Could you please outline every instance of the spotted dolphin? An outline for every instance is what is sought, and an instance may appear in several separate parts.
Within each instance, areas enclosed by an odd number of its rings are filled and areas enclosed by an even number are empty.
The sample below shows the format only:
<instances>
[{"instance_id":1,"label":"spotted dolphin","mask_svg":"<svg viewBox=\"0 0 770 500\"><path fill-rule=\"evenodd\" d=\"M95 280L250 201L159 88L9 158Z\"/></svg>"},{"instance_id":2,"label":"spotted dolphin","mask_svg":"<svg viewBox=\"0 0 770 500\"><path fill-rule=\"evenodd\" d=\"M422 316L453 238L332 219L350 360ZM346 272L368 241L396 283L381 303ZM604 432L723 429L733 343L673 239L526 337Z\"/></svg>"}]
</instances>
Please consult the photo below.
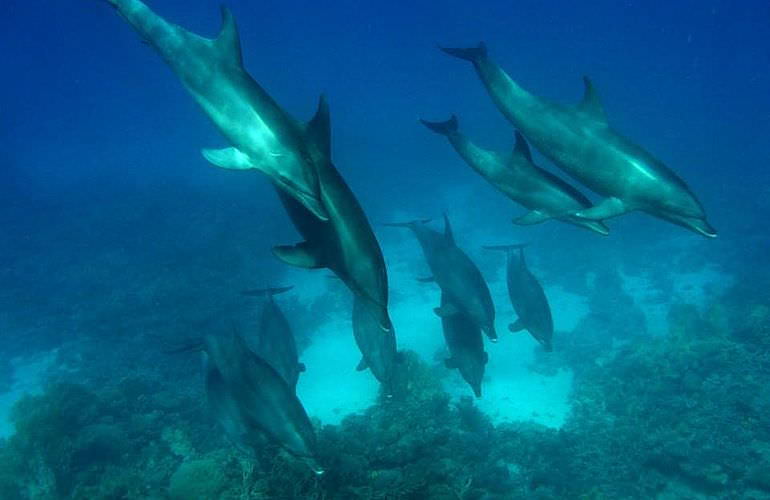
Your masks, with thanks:
<instances>
[{"instance_id":1,"label":"spotted dolphin","mask_svg":"<svg viewBox=\"0 0 770 500\"><path fill-rule=\"evenodd\" d=\"M462 314L446 315L441 317L443 334L451 357L445 360L445 366L450 369L458 369L462 377L471 387L476 397L480 398L482 394L482 384L485 368L488 361L488 355L485 351L481 331L471 318ZM442 291L441 300L441 307L445 306L447 302L446 295Z\"/></svg>"},{"instance_id":2,"label":"spotted dolphin","mask_svg":"<svg viewBox=\"0 0 770 500\"><path fill-rule=\"evenodd\" d=\"M514 220L515 224L525 225L538 223L554 218L586 228L606 236L610 230L600 221L587 220L570 214L593 206L591 202L576 189L558 177L536 165L533 161L531 153L526 141L519 132L515 132L515 145L512 153L501 153L480 148L458 130L458 120L454 114L446 122L432 122L420 120L429 129L446 137L450 143L463 159L479 174L510 199L530 210L527 214Z\"/></svg>"},{"instance_id":3,"label":"spotted dolphin","mask_svg":"<svg viewBox=\"0 0 770 500\"><path fill-rule=\"evenodd\" d=\"M317 447L315 432L304 408L294 392L279 373L267 362L250 350L241 336L234 333L232 336L206 336L203 342L207 396L217 418L230 437L245 446L259 445L265 437L309 465L318 475L324 471L316 461Z\"/></svg>"},{"instance_id":4,"label":"spotted dolphin","mask_svg":"<svg viewBox=\"0 0 770 500\"><path fill-rule=\"evenodd\" d=\"M606 198L594 207L576 211L573 215L590 220L604 220L635 210L639 210L687 228L707 237L716 237L716 231L707 221L703 207L682 179L668 167L648 152L615 131L608 123L603 106L593 85L588 78L584 78L584 97L578 106L567 106L551 102L529 93L512 80L487 54L486 46L482 44L474 48L444 48L445 53L472 62L480 78L499 110L541 153L574 178Z\"/></svg>"},{"instance_id":5,"label":"spotted dolphin","mask_svg":"<svg viewBox=\"0 0 770 500\"><path fill-rule=\"evenodd\" d=\"M138 33L141 38L159 53L232 147L218 150L203 149L205 159L218 166L231 169L256 169L267 175L275 185L301 203L318 218L325 220L329 217L320 201L317 175L313 166L315 153L314 132L290 116L244 69L239 38L235 21L229 10L222 8L222 27L216 39L203 38L163 19L140 0L105 0L115 8Z\"/></svg>"},{"instance_id":6,"label":"spotted dolphin","mask_svg":"<svg viewBox=\"0 0 770 500\"><path fill-rule=\"evenodd\" d=\"M320 154L315 163L322 205L329 216L327 221L322 221L294 198L278 190L279 197L294 225L304 240L298 244L277 246L273 248L274 255L285 263L296 267L313 269L328 268L344 282L361 303L376 319L383 331L390 331L392 325L388 310L388 279L384 258L378 242L366 215L356 197L331 161L331 136L329 110L325 99L322 95L316 114L311 121L311 128L317 132L317 142L321 147Z\"/></svg>"},{"instance_id":7,"label":"spotted dolphin","mask_svg":"<svg viewBox=\"0 0 770 500\"><path fill-rule=\"evenodd\" d=\"M485 246L484 248L492 250L501 250L506 252L506 278L509 297L518 318L515 322L509 325L509 331L516 332L527 329L533 337L548 352L552 351L553 323L551 309L543 288L537 279L528 268L525 260L524 251L526 244L516 245ZM518 259L513 254L518 250Z\"/></svg>"},{"instance_id":8,"label":"spotted dolphin","mask_svg":"<svg viewBox=\"0 0 770 500\"><path fill-rule=\"evenodd\" d=\"M433 275L420 281L435 281L445 296L445 302L433 311L440 317L462 313L466 314L477 326L481 328L491 341L495 342L497 338L494 322L495 318L494 306L488 286L479 269L467 255L456 245L449 219L444 214L445 230L443 234L424 226L425 221L418 221L384 224L391 227L406 227L412 230L417 238L432 274Z\"/></svg>"},{"instance_id":9,"label":"spotted dolphin","mask_svg":"<svg viewBox=\"0 0 770 500\"><path fill-rule=\"evenodd\" d=\"M296 342L292 330L286 317L274 300L273 296L292 290L292 286L287 287L271 288L241 291L242 295L257 297L264 297L264 303L261 309L258 330L253 344L254 352L267 362L281 375L291 388L295 390L301 372L305 372L305 365L299 362Z\"/></svg>"}]
</instances>

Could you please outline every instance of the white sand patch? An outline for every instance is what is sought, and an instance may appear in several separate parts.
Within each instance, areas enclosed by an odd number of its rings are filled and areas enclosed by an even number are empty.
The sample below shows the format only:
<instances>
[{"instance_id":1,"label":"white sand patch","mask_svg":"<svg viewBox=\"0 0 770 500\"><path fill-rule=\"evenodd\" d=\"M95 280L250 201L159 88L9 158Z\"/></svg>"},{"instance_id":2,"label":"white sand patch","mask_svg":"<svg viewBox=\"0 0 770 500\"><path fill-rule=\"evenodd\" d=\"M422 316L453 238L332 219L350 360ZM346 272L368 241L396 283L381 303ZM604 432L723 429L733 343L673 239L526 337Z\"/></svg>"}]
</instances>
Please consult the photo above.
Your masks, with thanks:
<instances>
[{"instance_id":1,"label":"white sand patch","mask_svg":"<svg viewBox=\"0 0 770 500\"><path fill-rule=\"evenodd\" d=\"M564 371L550 378L528 370L538 344L526 333L510 334L506 326L515 319L505 283L505 260L501 254L494 276L487 276L497 311L497 327L500 340L497 344L485 342L490 359L482 389L484 396L475 403L495 424L525 420L534 421L550 427L561 427L569 412L568 398L572 387L572 373ZM338 422L347 414L361 411L374 402L378 391L377 383L368 371L360 373L347 371L346 366L355 366L360 356L353 341L349 320L343 318L332 325L324 325L323 330L337 330L318 338L303 354L303 360L308 366L308 372L301 377L298 392L309 413L328 423ZM395 326L399 348L413 350L427 363L443 362L446 352L440 321L433 311L440 301L440 289L433 283L419 283L415 278L427 275L427 267L412 233L403 228L403 239L388 238L389 246L383 250L389 258L389 277L392 290L398 291L391 302L390 313ZM571 330L588 310L584 299L563 291L559 286L548 290L558 329ZM456 370L451 370L445 380L445 387L455 400L474 394ZM318 362L330 369L318 374L313 368ZM342 365L342 371L334 365Z\"/></svg>"},{"instance_id":2,"label":"white sand patch","mask_svg":"<svg viewBox=\"0 0 770 500\"><path fill-rule=\"evenodd\" d=\"M361 359L361 355L353 339L351 322L349 318L339 318L324 324L314 336L312 344L302 353L301 359L308 369L299 378L297 393L310 416L320 419L324 424L338 424L347 415L360 412L375 403L380 385L367 369L358 373L355 369Z\"/></svg>"},{"instance_id":3,"label":"white sand patch","mask_svg":"<svg viewBox=\"0 0 770 500\"><path fill-rule=\"evenodd\" d=\"M0 438L6 438L12 435L15 431L13 424L9 420L12 407L19 399L28 394L35 395L42 392L42 385L49 369L56 361L58 350L54 350L23 358L18 357L11 360L13 371L13 384L11 390L0 395Z\"/></svg>"}]
</instances>

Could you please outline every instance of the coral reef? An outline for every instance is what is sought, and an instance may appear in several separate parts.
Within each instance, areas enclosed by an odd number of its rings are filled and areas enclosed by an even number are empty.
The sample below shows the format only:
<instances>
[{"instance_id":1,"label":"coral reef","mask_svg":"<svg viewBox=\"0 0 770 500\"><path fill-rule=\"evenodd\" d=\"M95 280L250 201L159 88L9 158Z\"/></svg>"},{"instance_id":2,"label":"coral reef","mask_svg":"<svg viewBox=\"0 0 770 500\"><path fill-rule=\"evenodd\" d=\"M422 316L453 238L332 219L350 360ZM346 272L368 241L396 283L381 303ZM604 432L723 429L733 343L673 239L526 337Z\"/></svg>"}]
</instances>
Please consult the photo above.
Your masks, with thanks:
<instances>
[{"instance_id":1,"label":"coral reef","mask_svg":"<svg viewBox=\"0 0 770 500\"><path fill-rule=\"evenodd\" d=\"M200 391L176 392L163 383L160 372L133 370L132 376L110 377L101 366L89 375L78 373L78 382L58 379L42 395L23 398L12 415L18 432L0 447L0 498L255 499L266 498L371 499L646 498L770 498L770 429L765 422L770 410L770 311L765 288L741 282L703 309L679 303L669 309L669 335L651 336L638 331L644 324L623 315L637 306L621 295L615 276L597 276L602 288L615 290L612 300L597 293L590 313L572 334L563 334L562 348L551 356L538 356L534 367L545 371L568 365L576 373L571 416L563 428L556 430L525 422L493 426L468 397L453 403L441 387L442 370L405 351L395 396L384 397L362 414L348 416L338 426L316 424L325 475L317 476L302 462L270 446L250 458L225 441L205 410ZM176 368L192 382L196 376L188 361L178 360ZM92 362L121 366L107 355Z\"/></svg>"}]
</instances>

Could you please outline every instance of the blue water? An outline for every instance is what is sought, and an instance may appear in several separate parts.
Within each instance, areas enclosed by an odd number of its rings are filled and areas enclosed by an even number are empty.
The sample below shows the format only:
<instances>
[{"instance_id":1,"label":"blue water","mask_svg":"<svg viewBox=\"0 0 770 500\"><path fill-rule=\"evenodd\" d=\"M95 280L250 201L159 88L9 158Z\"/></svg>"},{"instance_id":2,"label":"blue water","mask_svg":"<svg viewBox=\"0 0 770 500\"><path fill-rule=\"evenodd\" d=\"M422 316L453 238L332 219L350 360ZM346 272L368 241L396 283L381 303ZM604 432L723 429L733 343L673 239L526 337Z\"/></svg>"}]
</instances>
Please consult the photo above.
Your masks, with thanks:
<instances>
[{"instance_id":1,"label":"blue water","mask_svg":"<svg viewBox=\"0 0 770 500\"><path fill-rule=\"evenodd\" d=\"M440 327L431 310L439 296L410 278L425 275L425 263L410 234L381 227L382 222L450 213L459 245L467 250L490 282L503 331L509 314L501 259L479 250L482 244L530 241L530 263L550 295L563 352L579 334L581 318L605 307L607 313L645 316L635 334L657 339L670 333L674 305L689 302L714 323L714 303L723 308L729 331L738 331L735 321L766 321L768 267L770 192L770 2L682 1L669 4L642 1L336 2L227 2L238 20L246 69L293 117L309 120L321 92L328 97L332 117L334 162L360 200L376 232L391 273L394 318L401 321L405 345L434 365L433 350L441 348ZM22 378L55 348L61 354L47 365L53 381L77 381L96 393L127 377L146 378L157 401L183 394L197 407L163 410L182 419L198 450L231 449L208 441L215 426L205 412L197 358L167 358L163 348L196 336L256 325L254 302L239 297L238 290L290 281L298 291L284 302L302 349L321 349L314 332L348 332L349 299L343 290L325 282L323 274L288 269L270 255L270 247L299 240L266 178L256 172L231 172L212 167L200 156L200 148L228 146L165 64L105 2L52 0L41 2L6 0L0 10L0 49L3 61L0 82L0 305L0 394L44 393L47 378L41 372L26 386ZM510 219L524 213L471 170L441 138L422 128L417 119L442 120L455 112L465 133L482 146L503 151L513 147L513 130L492 103L469 64L441 54L437 46L469 46L486 41L491 57L527 90L556 101L573 104L583 96L582 75L589 75L600 92L610 123L673 168L696 193L720 237L711 241L647 215L631 214L609 221L612 233L607 239L554 221L532 227L512 227ZM770 495L741 467L716 471L729 479L691 479L721 460L711 457L660 475L666 495ZM206 37L219 30L219 1L154 0L149 4L165 18ZM550 399L508 411L509 421L532 421L547 427L580 428L569 392L580 388L542 380L555 391L556 416L544 418ZM570 488L545 484L519 462L516 468L532 489L485 490L490 498L535 495L619 494L606 477ZM574 349L558 365L564 381L605 360L622 321L597 322L599 349ZM523 375L526 363L541 363L539 371L510 380L512 394L533 394L547 363L526 336L505 347ZM149 481L160 499L180 457L169 453L166 473ZM338 424L346 412L320 406L325 398L314 393L314 410ZM376 383L353 385L367 392L349 410L376 403ZM753 435L763 446L741 452L770 462L770 444ZM437 490L403 488L400 494L441 498ZM598 290L591 284L605 275L623 284ZM757 287L724 296L734 285L756 281ZM507 376L503 365L487 376L489 385ZM150 403L124 412L149 414L158 408ZM538 153L536 163L567 179ZM494 401L480 407L495 424ZM78 488L58 488L59 495L70 499ZM737 410L725 409L727 417L744 418ZM767 336L757 352L767 357ZM599 197L570 180L595 201ZM412 321L434 331L416 331ZM326 353L312 350L321 364ZM92 486L96 479L74 478Z\"/></svg>"}]
</instances>

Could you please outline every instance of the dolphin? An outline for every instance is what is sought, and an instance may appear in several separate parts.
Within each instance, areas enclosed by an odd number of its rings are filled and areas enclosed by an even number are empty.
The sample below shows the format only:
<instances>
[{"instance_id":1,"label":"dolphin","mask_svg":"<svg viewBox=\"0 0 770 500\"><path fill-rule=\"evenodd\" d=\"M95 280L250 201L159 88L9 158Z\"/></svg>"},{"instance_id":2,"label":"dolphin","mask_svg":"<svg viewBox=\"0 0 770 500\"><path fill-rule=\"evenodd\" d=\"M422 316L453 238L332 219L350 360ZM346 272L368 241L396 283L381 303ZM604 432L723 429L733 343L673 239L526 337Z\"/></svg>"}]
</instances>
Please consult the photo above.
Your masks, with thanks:
<instances>
[{"instance_id":1,"label":"dolphin","mask_svg":"<svg viewBox=\"0 0 770 500\"><path fill-rule=\"evenodd\" d=\"M276 186L297 200L318 218L325 220L329 217L320 201L317 176L313 167L315 153L314 132L293 118L275 102L272 98L244 69L239 38L234 18L228 9L222 7L222 27L216 39L203 38L165 20L139 0L105 0L114 6L145 42L152 46L162 57L231 146L220 150L203 149L202 153L208 161L218 166L231 169L256 169L267 175Z\"/></svg>"},{"instance_id":2,"label":"dolphin","mask_svg":"<svg viewBox=\"0 0 770 500\"><path fill-rule=\"evenodd\" d=\"M481 386L484 375L485 367L488 361L488 354L484 350L483 339L479 327L466 314L459 314L441 316L442 328L446 344L450 353L450 358L445 360L445 366L450 369L457 368L463 378L471 387L476 397L480 398L482 394ZM442 291L441 300L442 307L448 302L445 295Z\"/></svg>"},{"instance_id":3,"label":"dolphin","mask_svg":"<svg viewBox=\"0 0 770 500\"><path fill-rule=\"evenodd\" d=\"M433 310L439 317L464 313L485 333L492 342L496 342L497 336L494 325L495 313L494 306L488 286L480 271L467 255L456 245L448 217L444 213L445 230L443 234L423 226L426 220L400 223L389 223L384 225L392 227L407 227L413 231L419 242L433 276L419 280L425 282L435 281L446 296L443 304Z\"/></svg>"},{"instance_id":4,"label":"dolphin","mask_svg":"<svg viewBox=\"0 0 770 500\"><path fill-rule=\"evenodd\" d=\"M445 53L472 62L480 78L499 110L540 152L571 176L606 198L594 207L576 211L573 215L590 220L604 220L635 210L639 210L682 226L707 237L716 237L716 231L707 221L703 207L682 179L654 156L618 133L609 125L602 104L592 83L588 78L584 78L584 97L577 106L567 106L551 102L531 94L516 83L488 56L484 43L474 48L442 48Z\"/></svg>"},{"instance_id":5,"label":"dolphin","mask_svg":"<svg viewBox=\"0 0 770 500\"><path fill-rule=\"evenodd\" d=\"M265 301L260 314L260 321L254 345L254 352L269 363L284 379L292 389L296 390L299 374L305 371L305 365L299 362L296 342L290 326L285 316L273 299L274 295L283 293L292 289L292 285L287 287L270 288L242 291L242 295L250 296L265 297Z\"/></svg>"},{"instance_id":6,"label":"dolphin","mask_svg":"<svg viewBox=\"0 0 770 500\"><path fill-rule=\"evenodd\" d=\"M328 268L346 284L376 318L382 330L388 331L393 327L388 312L388 281L385 263L381 249L366 215L356 197L330 159L331 155L330 122L328 106L325 98L321 96L317 112L309 126L318 132L318 143L322 145L323 158L319 158L316 163L321 203L329 217L326 221L321 220L294 198L278 189L278 195L295 227L305 240L295 245L281 245L273 248L274 255L286 264L303 268Z\"/></svg>"},{"instance_id":7,"label":"dolphin","mask_svg":"<svg viewBox=\"0 0 770 500\"><path fill-rule=\"evenodd\" d=\"M362 354L362 358L356 369L360 371L369 368L374 377L380 382L386 396L392 397L394 393L396 363L400 360L397 348L395 332L392 327L389 331L383 332L374 318L366 308L366 304L356 296L354 297L352 316L352 322L354 337L357 345Z\"/></svg>"},{"instance_id":8,"label":"dolphin","mask_svg":"<svg viewBox=\"0 0 770 500\"><path fill-rule=\"evenodd\" d=\"M525 329L529 331L533 338L544 347L545 351L552 352L553 323L551 311L547 298L541 285L527 267L524 255L525 243L516 245L485 246L484 249L505 251L507 260L506 273L509 297L518 318L515 322L509 325L509 330L514 333ZM519 253L519 259L515 258L513 254L517 249Z\"/></svg>"},{"instance_id":9,"label":"dolphin","mask_svg":"<svg viewBox=\"0 0 770 500\"><path fill-rule=\"evenodd\" d=\"M203 345L207 397L218 420L230 437L245 446L258 445L265 437L309 465L318 474L324 473L316 461L317 446L314 429L300 401L281 375L268 363L249 349L242 337L236 333L229 337L205 336Z\"/></svg>"},{"instance_id":10,"label":"dolphin","mask_svg":"<svg viewBox=\"0 0 770 500\"><path fill-rule=\"evenodd\" d=\"M554 218L586 228L603 235L609 234L608 228L600 221L587 220L570 214L591 207L591 202L576 189L556 176L534 164L531 153L526 141L518 131L515 132L515 145L512 153L501 153L480 148L458 131L458 120L454 114L449 120L442 122L432 122L420 120L427 128L446 137L450 143L459 154L471 167L491 184L509 198L530 210L527 214L514 220L515 224L523 225L539 223L549 219Z\"/></svg>"}]
</instances>

